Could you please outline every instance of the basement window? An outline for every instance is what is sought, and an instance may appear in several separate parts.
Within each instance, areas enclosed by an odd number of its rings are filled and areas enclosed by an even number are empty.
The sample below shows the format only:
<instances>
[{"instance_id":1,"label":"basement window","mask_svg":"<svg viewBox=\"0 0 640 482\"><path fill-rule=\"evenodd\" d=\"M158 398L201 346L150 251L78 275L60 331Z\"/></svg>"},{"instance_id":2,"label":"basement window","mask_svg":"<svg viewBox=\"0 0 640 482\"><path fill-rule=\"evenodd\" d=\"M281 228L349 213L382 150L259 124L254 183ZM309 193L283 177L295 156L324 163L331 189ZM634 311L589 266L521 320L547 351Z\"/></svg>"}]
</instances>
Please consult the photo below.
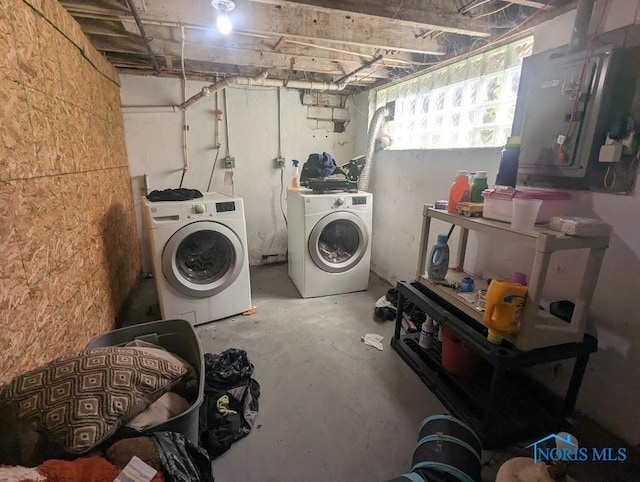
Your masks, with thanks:
<instances>
[{"instance_id":1,"label":"basement window","mask_svg":"<svg viewBox=\"0 0 640 482\"><path fill-rule=\"evenodd\" d=\"M470 147L491 147L504 145L511 132L523 58L532 54L533 36L518 41L433 71L378 91L376 99L377 106L382 106L391 101L396 100L395 119L386 126L385 131L391 141L390 149L396 150L415 149L438 149Z\"/></svg>"}]
</instances>

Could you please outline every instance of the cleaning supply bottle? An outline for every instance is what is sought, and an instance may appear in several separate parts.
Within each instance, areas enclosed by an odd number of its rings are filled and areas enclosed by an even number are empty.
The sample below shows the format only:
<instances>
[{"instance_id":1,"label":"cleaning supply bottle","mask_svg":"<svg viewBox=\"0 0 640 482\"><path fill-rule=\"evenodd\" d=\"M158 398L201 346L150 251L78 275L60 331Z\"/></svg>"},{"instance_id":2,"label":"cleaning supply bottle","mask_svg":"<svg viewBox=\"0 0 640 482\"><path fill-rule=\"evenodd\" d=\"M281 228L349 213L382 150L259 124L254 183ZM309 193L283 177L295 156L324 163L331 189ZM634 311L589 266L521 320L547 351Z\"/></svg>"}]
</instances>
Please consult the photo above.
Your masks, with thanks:
<instances>
[{"instance_id":1,"label":"cleaning supply bottle","mask_svg":"<svg viewBox=\"0 0 640 482\"><path fill-rule=\"evenodd\" d=\"M470 198L471 202L480 203L484 201L482 194L484 190L488 189L487 176L487 171L477 171L473 182L471 188L471 194Z\"/></svg>"},{"instance_id":2,"label":"cleaning supply bottle","mask_svg":"<svg viewBox=\"0 0 640 482\"><path fill-rule=\"evenodd\" d=\"M298 164L299 166L299 161L297 160L292 160L294 170L291 177L290 183L289 190L294 191L298 191L300 187L300 176L299 169Z\"/></svg>"},{"instance_id":3,"label":"cleaning supply bottle","mask_svg":"<svg viewBox=\"0 0 640 482\"><path fill-rule=\"evenodd\" d=\"M459 170L453 183L450 190L449 199L447 210L450 213L457 214L457 204L465 200L469 200L471 189L468 180L468 170Z\"/></svg>"},{"instance_id":4,"label":"cleaning supply bottle","mask_svg":"<svg viewBox=\"0 0 640 482\"><path fill-rule=\"evenodd\" d=\"M523 307L528 290L526 286L514 282L502 280L492 280L485 295L486 301L485 312L483 318L483 322L489 328L487 338L491 343L500 344L505 337L518 331L521 319Z\"/></svg>"},{"instance_id":5,"label":"cleaning supply bottle","mask_svg":"<svg viewBox=\"0 0 640 482\"><path fill-rule=\"evenodd\" d=\"M448 235L444 234L440 234L437 238L437 242L433 247L429 255L428 270L428 278L435 281L442 281L446 277L449 265L449 258Z\"/></svg>"},{"instance_id":6,"label":"cleaning supply bottle","mask_svg":"<svg viewBox=\"0 0 640 482\"><path fill-rule=\"evenodd\" d=\"M507 142L502 151L495 184L497 186L506 186L515 188L517 179L517 174L519 161L521 138L517 136L512 136L507 138Z\"/></svg>"}]
</instances>

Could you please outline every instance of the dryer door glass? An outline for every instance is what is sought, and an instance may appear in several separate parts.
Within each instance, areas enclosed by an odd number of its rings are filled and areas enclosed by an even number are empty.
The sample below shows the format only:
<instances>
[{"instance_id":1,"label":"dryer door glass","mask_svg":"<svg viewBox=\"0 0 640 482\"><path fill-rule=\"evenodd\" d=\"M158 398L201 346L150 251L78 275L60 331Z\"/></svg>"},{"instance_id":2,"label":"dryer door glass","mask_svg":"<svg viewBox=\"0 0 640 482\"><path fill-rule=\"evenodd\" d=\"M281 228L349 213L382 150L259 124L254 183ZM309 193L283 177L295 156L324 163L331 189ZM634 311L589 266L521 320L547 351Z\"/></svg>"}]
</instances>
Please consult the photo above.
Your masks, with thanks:
<instances>
[{"instance_id":1,"label":"dryer door glass","mask_svg":"<svg viewBox=\"0 0 640 482\"><path fill-rule=\"evenodd\" d=\"M318 248L321 255L328 263L338 264L346 262L356 254L361 243L358 229L350 220L337 220L330 223L325 227L320 235L318 242Z\"/></svg>"},{"instance_id":2,"label":"dryer door glass","mask_svg":"<svg viewBox=\"0 0 640 482\"><path fill-rule=\"evenodd\" d=\"M232 284L237 278L244 265L244 248L238 236L226 226L212 221L198 221L185 226L176 232L165 245L162 256L162 268L164 276L173 288L184 294L198 298L209 297L220 293Z\"/></svg>"},{"instance_id":3,"label":"dryer door glass","mask_svg":"<svg viewBox=\"0 0 640 482\"><path fill-rule=\"evenodd\" d=\"M226 237L215 231L198 231L186 237L179 245L176 252L176 264L180 274L193 283L202 284L210 284L220 279L228 272L235 258L232 244Z\"/></svg>"},{"instance_id":4,"label":"dryer door glass","mask_svg":"<svg viewBox=\"0 0 640 482\"><path fill-rule=\"evenodd\" d=\"M367 229L361 218L354 214L346 212L337 212L328 215L321 219L314 227L309 237L309 252L316 266L327 272L338 273L348 271L358 264L367 251L369 242Z\"/></svg>"}]
</instances>

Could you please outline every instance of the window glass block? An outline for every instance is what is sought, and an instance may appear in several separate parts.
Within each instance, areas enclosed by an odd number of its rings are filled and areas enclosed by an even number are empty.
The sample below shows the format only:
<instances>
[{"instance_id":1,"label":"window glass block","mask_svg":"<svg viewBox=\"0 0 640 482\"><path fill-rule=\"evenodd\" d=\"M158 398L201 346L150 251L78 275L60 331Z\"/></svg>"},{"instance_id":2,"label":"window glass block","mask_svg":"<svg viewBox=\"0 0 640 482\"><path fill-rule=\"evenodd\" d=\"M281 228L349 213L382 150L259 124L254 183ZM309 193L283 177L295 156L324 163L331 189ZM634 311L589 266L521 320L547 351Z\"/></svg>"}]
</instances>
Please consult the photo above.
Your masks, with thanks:
<instances>
[{"instance_id":1,"label":"window glass block","mask_svg":"<svg viewBox=\"0 0 640 482\"><path fill-rule=\"evenodd\" d=\"M473 147L488 147L496 145L494 142L496 129L494 128L481 128L475 130L474 134Z\"/></svg>"},{"instance_id":2,"label":"window glass block","mask_svg":"<svg viewBox=\"0 0 640 482\"><path fill-rule=\"evenodd\" d=\"M518 89L520 80L520 68L516 67L505 72L505 79L503 93L503 97L511 99L511 98L515 99L518 93Z\"/></svg>"},{"instance_id":3,"label":"window glass block","mask_svg":"<svg viewBox=\"0 0 640 482\"><path fill-rule=\"evenodd\" d=\"M507 56L507 46L484 53L484 74L492 73L503 70L505 67Z\"/></svg>"},{"instance_id":4,"label":"window glass block","mask_svg":"<svg viewBox=\"0 0 640 482\"><path fill-rule=\"evenodd\" d=\"M482 79L478 99L480 103L481 103L498 101L500 97L502 81L502 74L498 75L493 75Z\"/></svg>"},{"instance_id":5,"label":"window glass block","mask_svg":"<svg viewBox=\"0 0 640 482\"><path fill-rule=\"evenodd\" d=\"M433 88L438 88L446 86L448 83L448 67L443 68L434 72L433 83Z\"/></svg>"},{"instance_id":6,"label":"window glass block","mask_svg":"<svg viewBox=\"0 0 640 482\"><path fill-rule=\"evenodd\" d=\"M461 107L462 103L464 84L459 84L448 87L446 93L446 99L445 108L449 109Z\"/></svg>"},{"instance_id":7,"label":"window glass block","mask_svg":"<svg viewBox=\"0 0 640 482\"><path fill-rule=\"evenodd\" d=\"M467 78L479 77L482 73L483 55L477 55L467 60L468 64L467 71Z\"/></svg>"},{"instance_id":8,"label":"window glass block","mask_svg":"<svg viewBox=\"0 0 640 482\"><path fill-rule=\"evenodd\" d=\"M445 92L444 88L439 90L433 91L431 96L430 103L430 112L439 111L444 110Z\"/></svg>"},{"instance_id":9,"label":"window glass block","mask_svg":"<svg viewBox=\"0 0 640 482\"><path fill-rule=\"evenodd\" d=\"M467 61L463 61L450 66L449 69L449 83L455 83L464 81L467 77Z\"/></svg>"},{"instance_id":10,"label":"window glass block","mask_svg":"<svg viewBox=\"0 0 640 482\"><path fill-rule=\"evenodd\" d=\"M533 37L529 37L525 39L512 44L509 47L509 58L507 66L508 67L521 65L524 58L532 54L533 46Z\"/></svg>"},{"instance_id":11,"label":"window glass block","mask_svg":"<svg viewBox=\"0 0 640 482\"><path fill-rule=\"evenodd\" d=\"M477 95L479 82L478 78L473 80L470 80L465 83L463 91L463 104L465 107L474 106L477 102Z\"/></svg>"},{"instance_id":12,"label":"window glass block","mask_svg":"<svg viewBox=\"0 0 640 482\"><path fill-rule=\"evenodd\" d=\"M477 121L476 124L485 125L489 125L498 123L498 115L499 105L493 105L491 106L482 107L477 110L476 117Z\"/></svg>"},{"instance_id":13,"label":"window glass block","mask_svg":"<svg viewBox=\"0 0 640 482\"><path fill-rule=\"evenodd\" d=\"M533 38L528 37L506 46L501 47L381 90L377 91L376 104L381 106L392 100L396 101L395 121L385 126L392 138L392 149L467 147L483 147L504 145L509 134L513 120L519 84L522 59L532 52Z\"/></svg>"}]
</instances>

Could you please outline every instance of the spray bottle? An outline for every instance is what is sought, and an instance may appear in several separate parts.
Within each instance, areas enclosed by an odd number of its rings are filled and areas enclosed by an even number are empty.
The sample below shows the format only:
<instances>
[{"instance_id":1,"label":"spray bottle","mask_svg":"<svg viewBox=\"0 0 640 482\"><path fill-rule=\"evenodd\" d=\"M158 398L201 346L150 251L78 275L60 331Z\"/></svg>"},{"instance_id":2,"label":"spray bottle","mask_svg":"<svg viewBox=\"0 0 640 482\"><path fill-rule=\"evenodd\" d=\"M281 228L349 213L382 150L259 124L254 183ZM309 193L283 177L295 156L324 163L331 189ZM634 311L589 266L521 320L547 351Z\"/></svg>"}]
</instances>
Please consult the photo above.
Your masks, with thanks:
<instances>
[{"instance_id":1,"label":"spray bottle","mask_svg":"<svg viewBox=\"0 0 640 482\"><path fill-rule=\"evenodd\" d=\"M300 186L300 176L299 169L298 164L299 166L299 162L298 160L294 160L292 161L294 169L294 170L291 177L290 183L289 190L294 191L298 191Z\"/></svg>"}]
</instances>

